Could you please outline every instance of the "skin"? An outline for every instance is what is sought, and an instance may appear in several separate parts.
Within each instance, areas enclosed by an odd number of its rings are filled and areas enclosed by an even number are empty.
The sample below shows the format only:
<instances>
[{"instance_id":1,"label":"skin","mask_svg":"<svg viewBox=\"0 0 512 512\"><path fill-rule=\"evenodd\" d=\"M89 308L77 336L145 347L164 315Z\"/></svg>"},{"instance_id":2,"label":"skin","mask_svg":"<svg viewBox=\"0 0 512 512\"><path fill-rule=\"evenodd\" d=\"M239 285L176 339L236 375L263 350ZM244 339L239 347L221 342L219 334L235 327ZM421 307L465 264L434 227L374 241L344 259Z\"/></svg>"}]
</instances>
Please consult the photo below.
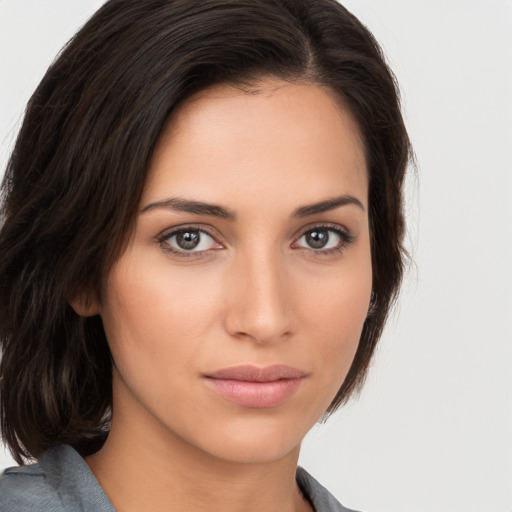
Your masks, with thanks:
<instances>
[{"instance_id":1,"label":"skin","mask_svg":"<svg viewBox=\"0 0 512 512\"><path fill-rule=\"evenodd\" d=\"M356 124L331 91L319 86L268 80L259 84L254 95L229 86L218 86L199 93L178 108L162 134L150 166L135 228L126 250L108 274L99 301L72 304L81 315L101 314L114 361L112 430L104 447L86 460L118 512L191 510L198 511L312 511L297 487L295 475L301 441L330 404L349 370L368 310L372 285L367 196L368 182L363 147ZM278 406L258 408L237 405L217 394L206 384L204 374L243 363L261 367L282 363L300 369L305 375L295 393ZM208 214L178 211L164 204L170 197L220 205L237 218L230 219ZM177 227L207 231L198 247L186 252L172 233ZM320 212L294 216L298 208L346 195L357 200ZM312 248L305 234L316 227L329 236L328 248ZM332 228L350 234L351 242L345 242Z\"/></svg>"}]
</instances>

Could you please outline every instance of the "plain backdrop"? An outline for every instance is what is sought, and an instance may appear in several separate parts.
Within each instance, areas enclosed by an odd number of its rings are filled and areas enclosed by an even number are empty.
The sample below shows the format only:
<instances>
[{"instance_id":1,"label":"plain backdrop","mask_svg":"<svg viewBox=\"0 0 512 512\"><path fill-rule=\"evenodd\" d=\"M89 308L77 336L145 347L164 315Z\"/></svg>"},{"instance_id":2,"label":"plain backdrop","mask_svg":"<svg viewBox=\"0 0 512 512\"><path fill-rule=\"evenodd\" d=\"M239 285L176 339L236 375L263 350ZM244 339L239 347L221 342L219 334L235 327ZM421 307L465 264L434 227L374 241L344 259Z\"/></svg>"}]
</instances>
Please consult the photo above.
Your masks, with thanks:
<instances>
[{"instance_id":1,"label":"plain backdrop","mask_svg":"<svg viewBox=\"0 0 512 512\"><path fill-rule=\"evenodd\" d=\"M389 323L363 393L328 422L314 428L305 440L300 462L347 506L367 512L512 512L512 68L512 0L349 0L342 2L369 27L381 43L401 85L406 119L418 159L419 170L411 175L407 188L409 229L408 246L414 260L407 277L400 303ZM0 163L3 170L27 100L58 50L103 2L99 0L0 0ZM13 462L0 448L0 468Z\"/></svg>"}]
</instances>

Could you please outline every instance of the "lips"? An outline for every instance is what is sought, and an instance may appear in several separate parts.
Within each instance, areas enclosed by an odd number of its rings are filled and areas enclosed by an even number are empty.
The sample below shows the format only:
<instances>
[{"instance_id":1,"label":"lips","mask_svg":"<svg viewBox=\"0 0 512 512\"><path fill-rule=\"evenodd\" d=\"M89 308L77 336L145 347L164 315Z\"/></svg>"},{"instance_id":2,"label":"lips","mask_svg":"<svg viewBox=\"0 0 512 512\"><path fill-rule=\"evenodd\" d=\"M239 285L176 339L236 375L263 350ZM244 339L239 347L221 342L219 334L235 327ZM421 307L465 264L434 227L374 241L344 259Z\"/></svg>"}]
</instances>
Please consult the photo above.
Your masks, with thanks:
<instances>
[{"instance_id":1,"label":"lips","mask_svg":"<svg viewBox=\"0 0 512 512\"><path fill-rule=\"evenodd\" d=\"M248 365L222 369L205 375L205 381L208 387L225 399L238 405L253 408L264 408L278 406L294 395L307 375L299 369L284 365L275 365L263 368Z\"/></svg>"}]
</instances>

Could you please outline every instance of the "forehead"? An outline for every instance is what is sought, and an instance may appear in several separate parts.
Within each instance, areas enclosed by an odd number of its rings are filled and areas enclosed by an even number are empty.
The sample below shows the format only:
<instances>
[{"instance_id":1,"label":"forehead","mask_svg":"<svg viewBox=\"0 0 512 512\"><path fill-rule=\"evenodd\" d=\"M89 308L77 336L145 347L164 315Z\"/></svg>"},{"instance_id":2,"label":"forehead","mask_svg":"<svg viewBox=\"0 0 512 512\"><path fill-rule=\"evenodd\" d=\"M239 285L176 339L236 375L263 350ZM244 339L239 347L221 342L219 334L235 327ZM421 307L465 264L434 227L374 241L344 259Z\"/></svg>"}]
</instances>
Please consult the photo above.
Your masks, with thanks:
<instances>
[{"instance_id":1,"label":"forehead","mask_svg":"<svg viewBox=\"0 0 512 512\"><path fill-rule=\"evenodd\" d=\"M365 203L367 192L367 173L363 145L357 124L334 92L327 88L308 83L296 84L275 80L258 83L250 91L227 85L216 86L198 93L180 105L170 118L158 142L149 171L144 195L145 199L158 199L158 195L170 190L175 194L194 195L199 187L211 196L216 195L224 188L232 194L246 194L251 190L262 194L270 193L277 187L301 197L306 202L315 195L325 195L329 188L337 185L355 189Z\"/></svg>"}]
</instances>

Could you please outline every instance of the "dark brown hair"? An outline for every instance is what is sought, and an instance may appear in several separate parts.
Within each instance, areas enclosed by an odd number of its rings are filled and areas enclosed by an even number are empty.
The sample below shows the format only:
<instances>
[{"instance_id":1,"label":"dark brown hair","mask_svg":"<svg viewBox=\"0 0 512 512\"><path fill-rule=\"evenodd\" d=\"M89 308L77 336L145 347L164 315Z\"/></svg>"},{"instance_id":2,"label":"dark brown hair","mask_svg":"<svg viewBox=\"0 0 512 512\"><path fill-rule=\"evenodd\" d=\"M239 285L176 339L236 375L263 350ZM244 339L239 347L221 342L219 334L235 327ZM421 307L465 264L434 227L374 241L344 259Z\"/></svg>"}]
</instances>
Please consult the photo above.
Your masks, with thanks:
<instances>
[{"instance_id":1,"label":"dark brown hair","mask_svg":"<svg viewBox=\"0 0 512 512\"><path fill-rule=\"evenodd\" d=\"M404 263L402 189L410 148L401 113L396 83L372 34L351 14L334 0L110 0L93 16L60 53L31 98L3 183L2 227L0 233L0 339L2 351L0 386L2 435L17 461L40 455L48 446L67 442L85 456L99 449L108 432L112 397L112 360L100 317L83 318L74 313L68 301L79 293L98 294L102 280L122 251L133 225L150 158L162 129L174 108L197 91L224 82L245 88L266 77L312 82L330 87L351 112L364 139L369 175L369 207L373 276L371 306L353 364L329 411L333 411L360 387L402 277Z\"/></svg>"}]
</instances>

